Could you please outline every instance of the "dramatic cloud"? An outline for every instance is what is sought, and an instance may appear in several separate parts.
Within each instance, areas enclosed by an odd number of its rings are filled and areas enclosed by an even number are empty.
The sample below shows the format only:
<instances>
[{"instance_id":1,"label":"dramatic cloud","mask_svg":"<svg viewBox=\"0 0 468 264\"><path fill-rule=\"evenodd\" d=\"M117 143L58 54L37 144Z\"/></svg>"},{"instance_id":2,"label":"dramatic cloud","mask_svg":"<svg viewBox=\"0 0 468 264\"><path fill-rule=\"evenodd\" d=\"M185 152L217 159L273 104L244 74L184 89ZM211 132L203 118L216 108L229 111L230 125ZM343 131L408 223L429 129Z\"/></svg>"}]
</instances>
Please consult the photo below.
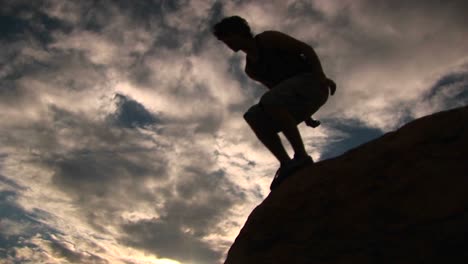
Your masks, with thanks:
<instances>
[{"instance_id":1,"label":"dramatic cloud","mask_svg":"<svg viewBox=\"0 0 468 264\"><path fill-rule=\"evenodd\" d=\"M327 75L338 83L338 91L314 117L323 122L316 130L300 125L306 147L315 160L330 158L398 127L415 118L468 103L468 35L466 14L468 4L463 1L367 1L277 0L273 1L149 0L133 1L3 0L0 9L0 235L0 257L8 263L140 263L177 264L220 263L250 212L269 192L269 185L278 164L255 137L241 116L267 90L244 74L245 59L242 53L235 54L211 35L211 26L225 16L239 15L247 19L256 34L269 29L282 31L308 43L316 49Z\"/></svg>"},{"instance_id":2,"label":"dramatic cloud","mask_svg":"<svg viewBox=\"0 0 468 264\"><path fill-rule=\"evenodd\" d=\"M158 118L145 109L145 107L139 103L123 95L116 94L117 105L117 109L116 113L110 116L111 120L115 125L124 127L128 128L143 127L150 125L153 125L159 122Z\"/></svg>"}]
</instances>

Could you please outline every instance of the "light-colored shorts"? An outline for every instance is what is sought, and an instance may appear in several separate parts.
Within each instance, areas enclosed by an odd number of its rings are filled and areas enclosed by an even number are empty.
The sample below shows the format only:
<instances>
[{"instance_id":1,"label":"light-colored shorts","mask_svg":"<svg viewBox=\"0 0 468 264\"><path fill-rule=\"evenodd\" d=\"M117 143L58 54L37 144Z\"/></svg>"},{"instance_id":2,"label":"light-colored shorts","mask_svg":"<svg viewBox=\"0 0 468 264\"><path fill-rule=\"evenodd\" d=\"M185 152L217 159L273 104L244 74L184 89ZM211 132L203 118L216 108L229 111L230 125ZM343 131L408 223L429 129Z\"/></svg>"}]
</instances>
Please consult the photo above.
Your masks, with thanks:
<instances>
[{"instance_id":1,"label":"light-colored shorts","mask_svg":"<svg viewBox=\"0 0 468 264\"><path fill-rule=\"evenodd\" d=\"M303 73L292 77L278 84L264 94L261 98L259 103L253 106L245 113L244 118L252 120L257 120L262 123L269 123L276 132L282 131L279 125L275 122L274 117L270 117L264 110L265 105L272 107L284 107L290 112L298 124L304 121L317 111L328 99L329 90L327 85L318 81L314 74L307 73Z\"/></svg>"}]
</instances>

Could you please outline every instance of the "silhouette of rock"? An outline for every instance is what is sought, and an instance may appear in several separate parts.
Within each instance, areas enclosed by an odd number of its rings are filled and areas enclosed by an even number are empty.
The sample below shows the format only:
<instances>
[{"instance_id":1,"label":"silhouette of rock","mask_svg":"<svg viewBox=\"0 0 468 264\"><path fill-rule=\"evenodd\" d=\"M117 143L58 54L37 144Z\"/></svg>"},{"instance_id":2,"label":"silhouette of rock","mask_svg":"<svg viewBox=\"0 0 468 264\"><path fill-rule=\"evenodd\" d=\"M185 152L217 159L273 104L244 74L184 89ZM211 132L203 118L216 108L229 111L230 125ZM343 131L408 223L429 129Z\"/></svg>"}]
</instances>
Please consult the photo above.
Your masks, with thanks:
<instances>
[{"instance_id":1,"label":"silhouette of rock","mask_svg":"<svg viewBox=\"0 0 468 264\"><path fill-rule=\"evenodd\" d=\"M225 264L324 263L379 263L468 263L468 106L438 113L415 120L398 129L352 150L336 158L319 162L292 175L268 196L251 214L229 251Z\"/></svg>"}]
</instances>

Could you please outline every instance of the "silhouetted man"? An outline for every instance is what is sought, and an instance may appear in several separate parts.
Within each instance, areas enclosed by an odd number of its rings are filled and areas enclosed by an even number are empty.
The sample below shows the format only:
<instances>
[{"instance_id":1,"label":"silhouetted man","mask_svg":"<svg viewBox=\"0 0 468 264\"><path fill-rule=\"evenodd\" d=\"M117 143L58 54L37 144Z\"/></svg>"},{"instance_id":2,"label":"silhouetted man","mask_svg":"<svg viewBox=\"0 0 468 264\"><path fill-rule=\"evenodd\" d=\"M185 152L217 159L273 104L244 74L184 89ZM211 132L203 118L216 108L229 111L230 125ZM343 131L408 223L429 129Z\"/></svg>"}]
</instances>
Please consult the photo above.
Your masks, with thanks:
<instances>
[{"instance_id":1,"label":"silhouetted man","mask_svg":"<svg viewBox=\"0 0 468 264\"><path fill-rule=\"evenodd\" d=\"M278 31L266 31L254 36L246 20L238 16L231 16L223 19L213 27L213 34L235 52L242 51L247 54L245 71L248 76L266 86L269 90L261 98L259 103L253 106L245 113L244 118L260 140L280 162L280 166L269 189L273 189L294 171L313 162L312 158L307 154L297 125L304 121L309 125L316 126L310 117L327 101L329 92L333 95L336 88L335 83L326 77L318 57L313 48L307 44ZM292 160L284 148L278 133L282 131L294 150L294 156Z\"/></svg>"}]
</instances>

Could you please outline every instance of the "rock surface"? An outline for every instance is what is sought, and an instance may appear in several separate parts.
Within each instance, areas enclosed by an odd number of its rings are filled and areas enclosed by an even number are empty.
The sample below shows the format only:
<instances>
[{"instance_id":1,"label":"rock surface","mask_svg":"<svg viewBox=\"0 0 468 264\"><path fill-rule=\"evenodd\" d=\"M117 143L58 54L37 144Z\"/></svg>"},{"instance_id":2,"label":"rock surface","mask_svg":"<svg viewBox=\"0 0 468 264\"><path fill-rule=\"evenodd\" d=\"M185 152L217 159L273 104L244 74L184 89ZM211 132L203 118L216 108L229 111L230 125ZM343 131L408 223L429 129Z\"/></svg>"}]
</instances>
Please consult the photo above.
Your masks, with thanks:
<instances>
[{"instance_id":1,"label":"rock surface","mask_svg":"<svg viewBox=\"0 0 468 264\"><path fill-rule=\"evenodd\" d=\"M229 251L225 264L298 263L376 263L380 264L391 263L468 263L468 106L435 114L418 119L397 130L352 150L336 158L319 162L292 175L268 196L251 214Z\"/></svg>"}]
</instances>

